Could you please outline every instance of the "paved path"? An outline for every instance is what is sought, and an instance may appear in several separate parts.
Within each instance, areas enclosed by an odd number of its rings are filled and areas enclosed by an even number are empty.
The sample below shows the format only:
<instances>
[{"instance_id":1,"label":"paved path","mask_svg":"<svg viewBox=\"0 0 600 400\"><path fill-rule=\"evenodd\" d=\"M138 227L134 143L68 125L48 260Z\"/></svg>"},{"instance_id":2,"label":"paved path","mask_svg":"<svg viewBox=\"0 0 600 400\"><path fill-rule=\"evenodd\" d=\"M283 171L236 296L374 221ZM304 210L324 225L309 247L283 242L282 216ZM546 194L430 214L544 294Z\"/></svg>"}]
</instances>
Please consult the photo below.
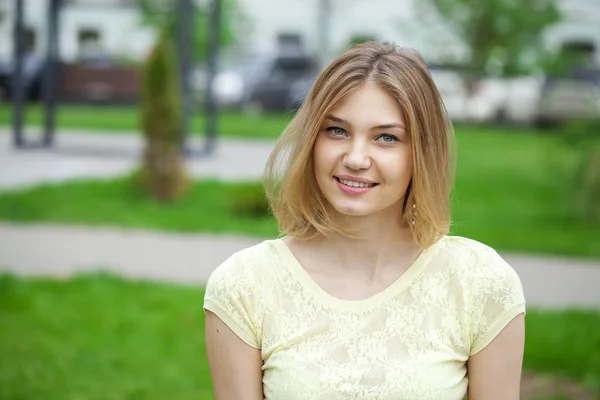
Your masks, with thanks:
<instances>
[{"instance_id":1,"label":"paved path","mask_svg":"<svg viewBox=\"0 0 600 400\"><path fill-rule=\"evenodd\" d=\"M138 165L143 143L141 134L131 133L111 133L80 130L76 131L62 130L56 135L56 143L52 149L34 149L18 150L13 147L10 132L7 128L0 128L0 190L11 189L45 183L58 182L76 178L107 178L121 176L130 171ZM262 177L263 169L273 145L271 141L220 139L214 155L202 158L196 157L188 158L188 168L192 176L225 180L256 180ZM190 142L193 149L200 149L202 143L199 138L193 138ZM28 137L33 138L39 135L33 127L27 130Z\"/></svg>"},{"instance_id":2,"label":"paved path","mask_svg":"<svg viewBox=\"0 0 600 400\"><path fill-rule=\"evenodd\" d=\"M257 243L262 239L231 236L211 236L192 234L174 234L106 228L98 228L54 226L23 226L0 223L0 269L25 276L33 275L66 277L76 273L96 270L100 268L131 278L140 278L189 284L204 284L213 269L233 252ZM520 275L530 306L559 308L564 307L600 307L600 262L590 262L550 257L542 257L512 254L501 254Z\"/></svg>"}]
</instances>

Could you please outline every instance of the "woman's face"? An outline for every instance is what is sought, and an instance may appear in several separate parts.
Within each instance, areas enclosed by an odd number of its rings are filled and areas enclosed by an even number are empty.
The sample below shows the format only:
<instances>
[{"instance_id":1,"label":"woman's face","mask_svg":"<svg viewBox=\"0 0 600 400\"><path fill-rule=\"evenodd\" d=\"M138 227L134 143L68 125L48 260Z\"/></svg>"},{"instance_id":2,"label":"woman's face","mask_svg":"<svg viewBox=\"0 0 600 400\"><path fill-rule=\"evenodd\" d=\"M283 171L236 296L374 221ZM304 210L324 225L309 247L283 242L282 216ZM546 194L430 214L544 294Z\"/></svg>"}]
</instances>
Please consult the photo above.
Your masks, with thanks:
<instances>
[{"instance_id":1,"label":"woman's face","mask_svg":"<svg viewBox=\"0 0 600 400\"><path fill-rule=\"evenodd\" d=\"M339 213L346 216L361 217L378 214L383 212L388 213L390 218L400 217L402 213L402 202L412 175L412 153L408 133L397 101L383 89L374 83L368 83L361 88L348 95L341 104L329 113L322 125L315 143L313 152L316 180L325 197Z\"/></svg>"}]
</instances>

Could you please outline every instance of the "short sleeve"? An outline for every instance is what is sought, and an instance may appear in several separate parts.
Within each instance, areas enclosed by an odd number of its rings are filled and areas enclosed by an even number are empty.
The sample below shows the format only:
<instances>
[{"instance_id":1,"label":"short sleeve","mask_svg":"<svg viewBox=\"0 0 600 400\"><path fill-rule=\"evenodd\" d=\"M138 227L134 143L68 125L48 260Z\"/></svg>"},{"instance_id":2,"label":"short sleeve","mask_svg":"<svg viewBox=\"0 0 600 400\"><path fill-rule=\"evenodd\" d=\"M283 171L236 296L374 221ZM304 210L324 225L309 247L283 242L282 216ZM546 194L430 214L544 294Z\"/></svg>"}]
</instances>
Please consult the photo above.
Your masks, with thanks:
<instances>
[{"instance_id":1,"label":"short sleeve","mask_svg":"<svg viewBox=\"0 0 600 400\"><path fill-rule=\"evenodd\" d=\"M471 344L470 355L474 355L485 348L508 324L512 320L521 313L526 314L526 305L522 285L519 277L512 267L507 263L492 249L488 249L487 254L479 259L477 266L473 270L470 279L471 295L470 302L470 326Z\"/></svg>"},{"instance_id":2,"label":"short sleeve","mask_svg":"<svg viewBox=\"0 0 600 400\"><path fill-rule=\"evenodd\" d=\"M212 312L216 315L237 335L250 346L258 349L262 340L260 336L261 316L257 284L252 270L245 261L242 253L236 253L229 258L215 269L207 282L204 300L204 309Z\"/></svg>"}]
</instances>

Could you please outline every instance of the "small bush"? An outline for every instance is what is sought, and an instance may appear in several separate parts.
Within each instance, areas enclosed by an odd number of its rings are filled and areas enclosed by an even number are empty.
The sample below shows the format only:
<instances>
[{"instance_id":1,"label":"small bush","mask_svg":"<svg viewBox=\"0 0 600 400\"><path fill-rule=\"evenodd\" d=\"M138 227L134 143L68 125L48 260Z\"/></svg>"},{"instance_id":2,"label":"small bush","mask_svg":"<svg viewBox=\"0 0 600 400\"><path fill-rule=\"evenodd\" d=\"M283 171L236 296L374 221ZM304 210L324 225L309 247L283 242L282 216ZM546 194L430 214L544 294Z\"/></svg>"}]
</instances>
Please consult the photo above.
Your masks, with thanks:
<instances>
[{"instance_id":1,"label":"small bush","mask_svg":"<svg viewBox=\"0 0 600 400\"><path fill-rule=\"evenodd\" d=\"M578 158L576 168L574 172L574 181L573 199L579 216L593 225L598 224L600 204L600 117L590 119L575 121L568 124L563 128L563 139L576 150Z\"/></svg>"},{"instance_id":2,"label":"small bush","mask_svg":"<svg viewBox=\"0 0 600 400\"><path fill-rule=\"evenodd\" d=\"M227 203L230 210L234 215L248 217L266 217L271 215L269 205L263 185L261 185L254 183L246 183L227 188L224 192L225 200Z\"/></svg>"}]
</instances>

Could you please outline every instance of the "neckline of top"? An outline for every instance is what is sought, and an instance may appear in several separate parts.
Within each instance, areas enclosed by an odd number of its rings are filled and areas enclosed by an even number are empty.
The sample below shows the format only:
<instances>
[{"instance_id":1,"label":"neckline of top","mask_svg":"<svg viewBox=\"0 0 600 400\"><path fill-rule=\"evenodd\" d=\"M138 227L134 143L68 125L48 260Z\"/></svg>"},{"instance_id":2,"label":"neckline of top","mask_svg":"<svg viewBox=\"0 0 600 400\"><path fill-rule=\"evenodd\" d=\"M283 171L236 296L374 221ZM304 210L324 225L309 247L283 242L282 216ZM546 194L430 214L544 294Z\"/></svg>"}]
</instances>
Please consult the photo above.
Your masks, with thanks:
<instances>
[{"instance_id":1,"label":"neckline of top","mask_svg":"<svg viewBox=\"0 0 600 400\"><path fill-rule=\"evenodd\" d=\"M364 299L356 300L348 300L337 297L329 293L319 285L300 263L294 254L282 238L275 239L271 241L284 265L288 270L302 285L305 290L307 290L329 307L344 309L350 311L365 311L383 303L404 291L414 280L418 273L426 267L436 253L435 250L446 237L445 235L432 245L422 250L405 272L401 275L391 284L383 290Z\"/></svg>"}]
</instances>

